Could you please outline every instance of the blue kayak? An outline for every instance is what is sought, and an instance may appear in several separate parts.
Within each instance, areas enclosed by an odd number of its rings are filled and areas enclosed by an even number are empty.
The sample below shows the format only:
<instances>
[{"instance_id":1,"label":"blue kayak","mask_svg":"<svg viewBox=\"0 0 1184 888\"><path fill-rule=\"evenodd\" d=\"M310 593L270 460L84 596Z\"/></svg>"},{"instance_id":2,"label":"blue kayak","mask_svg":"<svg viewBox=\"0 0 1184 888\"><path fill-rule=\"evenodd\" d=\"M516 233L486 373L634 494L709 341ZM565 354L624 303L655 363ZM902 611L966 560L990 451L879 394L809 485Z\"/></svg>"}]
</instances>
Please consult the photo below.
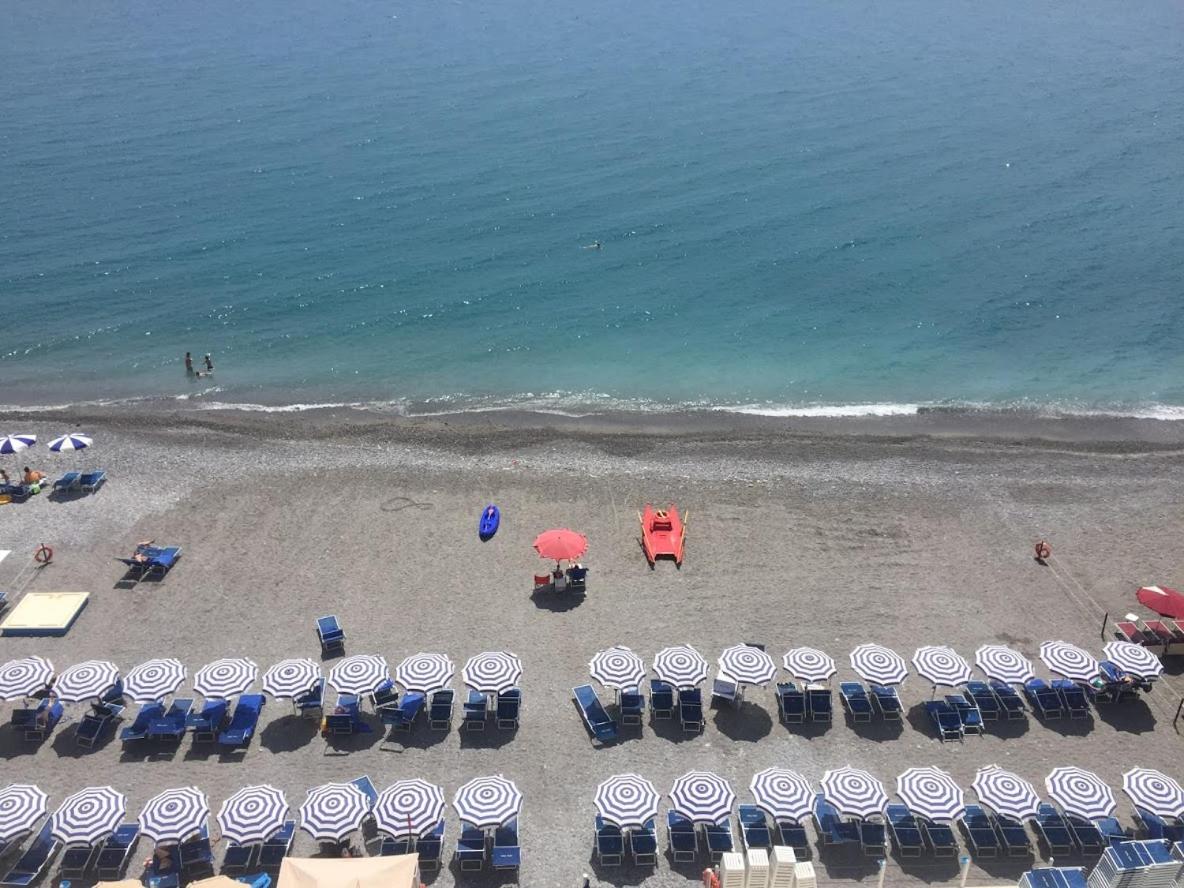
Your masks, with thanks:
<instances>
[{"instance_id":1,"label":"blue kayak","mask_svg":"<svg viewBox=\"0 0 1184 888\"><path fill-rule=\"evenodd\" d=\"M479 536L481 540L487 541L495 535L498 529L500 522L500 512L497 506L490 504L483 511L479 523Z\"/></svg>"}]
</instances>

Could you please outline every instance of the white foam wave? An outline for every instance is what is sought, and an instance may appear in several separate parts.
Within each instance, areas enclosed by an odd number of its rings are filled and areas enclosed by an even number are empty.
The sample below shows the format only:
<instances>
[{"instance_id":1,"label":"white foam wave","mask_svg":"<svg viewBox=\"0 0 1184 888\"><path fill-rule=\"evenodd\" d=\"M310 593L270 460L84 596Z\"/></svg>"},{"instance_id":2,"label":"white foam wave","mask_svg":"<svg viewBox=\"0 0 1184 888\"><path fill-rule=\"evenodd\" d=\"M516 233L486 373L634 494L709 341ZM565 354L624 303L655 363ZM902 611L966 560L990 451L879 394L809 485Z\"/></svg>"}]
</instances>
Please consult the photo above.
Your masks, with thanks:
<instances>
[{"instance_id":1,"label":"white foam wave","mask_svg":"<svg viewBox=\"0 0 1184 888\"><path fill-rule=\"evenodd\" d=\"M713 410L741 414L780 418L815 418L878 417L907 416L915 415L921 410L921 405L915 404L875 403L871 404L829 405L767 405L753 404L734 406L715 406Z\"/></svg>"}]
</instances>

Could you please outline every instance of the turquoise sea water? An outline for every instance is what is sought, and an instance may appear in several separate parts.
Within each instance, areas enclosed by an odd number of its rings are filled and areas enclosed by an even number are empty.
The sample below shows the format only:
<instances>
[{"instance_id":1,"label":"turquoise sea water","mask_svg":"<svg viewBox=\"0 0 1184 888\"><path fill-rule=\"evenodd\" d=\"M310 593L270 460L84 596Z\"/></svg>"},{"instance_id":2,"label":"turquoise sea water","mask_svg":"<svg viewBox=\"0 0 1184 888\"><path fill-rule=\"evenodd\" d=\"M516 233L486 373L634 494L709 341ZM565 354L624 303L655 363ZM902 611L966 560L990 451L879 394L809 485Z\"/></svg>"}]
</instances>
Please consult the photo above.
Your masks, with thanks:
<instances>
[{"instance_id":1,"label":"turquoise sea water","mask_svg":"<svg viewBox=\"0 0 1184 888\"><path fill-rule=\"evenodd\" d=\"M755 0L745 3L520 0L435 2L71 3L52 0L0 10L0 405L190 395L207 402L296 403L382 401L418 405L616 403L754 406L758 409L931 403L1020 404L1168 412L1184 403L1184 19L1176 0L1139 4L942 0ZM180 366L184 351L214 352L216 375L189 381Z\"/></svg>"}]
</instances>

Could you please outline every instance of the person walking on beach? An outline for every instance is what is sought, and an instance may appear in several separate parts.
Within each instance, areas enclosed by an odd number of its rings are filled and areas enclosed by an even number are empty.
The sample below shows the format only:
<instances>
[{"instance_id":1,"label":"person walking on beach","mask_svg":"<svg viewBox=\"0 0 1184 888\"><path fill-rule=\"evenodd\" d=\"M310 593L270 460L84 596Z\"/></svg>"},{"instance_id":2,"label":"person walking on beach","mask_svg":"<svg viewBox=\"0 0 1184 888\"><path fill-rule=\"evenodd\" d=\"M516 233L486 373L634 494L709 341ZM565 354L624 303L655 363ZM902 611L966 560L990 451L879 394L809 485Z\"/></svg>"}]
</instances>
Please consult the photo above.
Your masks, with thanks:
<instances>
[{"instance_id":1,"label":"person walking on beach","mask_svg":"<svg viewBox=\"0 0 1184 888\"><path fill-rule=\"evenodd\" d=\"M187 351L185 354L185 366L187 375L192 377L194 373L193 363L191 353Z\"/></svg>"}]
</instances>

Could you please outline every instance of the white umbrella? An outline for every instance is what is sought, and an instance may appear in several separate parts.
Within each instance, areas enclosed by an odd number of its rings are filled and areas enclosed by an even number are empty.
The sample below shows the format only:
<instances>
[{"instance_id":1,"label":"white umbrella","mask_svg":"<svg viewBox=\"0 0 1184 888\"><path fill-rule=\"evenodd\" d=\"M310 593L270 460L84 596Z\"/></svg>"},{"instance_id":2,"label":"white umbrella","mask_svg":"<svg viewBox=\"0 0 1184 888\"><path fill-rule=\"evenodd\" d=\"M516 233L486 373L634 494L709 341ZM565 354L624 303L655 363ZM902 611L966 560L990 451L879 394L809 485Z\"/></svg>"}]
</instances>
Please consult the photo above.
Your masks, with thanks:
<instances>
[{"instance_id":1,"label":"white umbrella","mask_svg":"<svg viewBox=\"0 0 1184 888\"><path fill-rule=\"evenodd\" d=\"M507 651L489 651L472 656L466 663L462 672L462 680L472 689L482 693L501 693L515 687L519 682L522 672L522 664L517 655Z\"/></svg>"},{"instance_id":2,"label":"white umbrella","mask_svg":"<svg viewBox=\"0 0 1184 888\"><path fill-rule=\"evenodd\" d=\"M1184 788L1173 778L1159 771L1146 768L1132 768L1123 775L1123 788L1136 806L1146 809L1161 817L1184 817Z\"/></svg>"},{"instance_id":3,"label":"white umbrella","mask_svg":"<svg viewBox=\"0 0 1184 888\"><path fill-rule=\"evenodd\" d=\"M63 843L93 845L101 839L112 834L118 828L126 813L126 796L109 786L96 786L87 788L68 796L51 816L50 825L53 836Z\"/></svg>"},{"instance_id":4,"label":"white umbrella","mask_svg":"<svg viewBox=\"0 0 1184 888\"><path fill-rule=\"evenodd\" d=\"M763 685L773 680L777 672L777 666L767 651L752 645L740 644L729 647L722 652L718 661L719 671L739 684Z\"/></svg>"},{"instance_id":5,"label":"white umbrella","mask_svg":"<svg viewBox=\"0 0 1184 888\"><path fill-rule=\"evenodd\" d=\"M913 664L919 674L936 685L956 686L970 680L971 668L968 662L949 647L939 646L924 646L916 650L913 659Z\"/></svg>"},{"instance_id":6,"label":"white umbrella","mask_svg":"<svg viewBox=\"0 0 1184 888\"><path fill-rule=\"evenodd\" d=\"M196 693L210 699L226 699L245 692L258 678L258 668L252 660L245 658L224 658L203 666L194 676L193 687Z\"/></svg>"},{"instance_id":7,"label":"white umbrella","mask_svg":"<svg viewBox=\"0 0 1184 888\"><path fill-rule=\"evenodd\" d=\"M595 794L594 801L598 814L607 822L624 829L640 828L657 815L660 796L651 781L635 773L613 775L600 783Z\"/></svg>"},{"instance_id":8,"label":"white umbrella","mask_svg":"<svg viewBox=\"0 0 1184 888\"><path fill-rule=\"evenodd\" d=\"M1007 771L996 765L979 768L972 785L981 802L994 810L997 814L1019 819L1031 818L1036 815L1040 800L1032 784L1011 772Z\"/></svg>"},{"instance_id":9,"label":"white umbrella","mask_svg":"<svg viewBox=\"0 0 1184 888\"><path fill-rule=\"evenodd\" d=\"M28 697L46 688L54 676L54 665L46 658L34 656L9 661L0 667L0 700L12 700Z\"/></svg>"},{"instance_id":10,"label":"white umbrella","mask_svg":"<svg viewBox=\"0 0 1184 888\"><path fill-rule=\"evenodd\" d=\"M988 678L1012 684L1022 684L1035 677L1031 661L1006 645L982 645L976 652L976 663Z\"/></svg>"},{"instance_id":11,"label":"white umbrella","mask_svg":"<svg viewBox=\"0 0 1184 888\"><path fill-rule=\"evenodd\" d=\"M885 686L903 682L909 673L904 659L890 649L874 643L865 643L856 647L850 654L850 662L853 669L865 680L874 684Z\"/></svg>"},{"instance_id":12,"label":"white umbrella","mask_svg":"<svg viewBox=\"0 0 1184 888\"><path fill-rule=\"evenodd\" d=\"M262 687L265 693L277 698L296 698L308 692L321 680L321 667L309 658L293 658L284 660L269 667L262 680Z\"/></svg>"},{"instance_id":13,"label":"white umbrella","mask_svg":"<svg viewBox=\"0 0 1184 888\"><path fill-rule=\"evenodd\" d=\"M784 668L792 675L800 680L808 682L822 682L830 678L837 670L835 662L830 656L823 652L809 647L799 647L789 651L784 655L783 662Z\"/></svg>"},{"instance_id":14,"label":"white umbrella","mask_svg":"<svg viewBox=\"0 0 1184 888\"><path fill-rule=\"evenodd\" d=\"M172 658L160 658L147 661L131 669L124 678L124 695L138 703L149 703L158 701L171 694L183 683L187 675L187 670L179 660Z\"/></svg>"},{"instance_id":15,"label":"white umbrella","mask_svg":"<svg viewBox=\"0 0 1184 888\"><path fill-rule=\"evenodd\" d=\"M1157 677L1162 673L1164 668L1161 660L1145 647L1125 641L1111 641L1104 646L1105 656L1125 671L1142 679L1152 679Z\"/></svg>"},{"instance_id":16,"label":"white umbrella","mask_svg":"<svg viewBox=\"0 0 1184 888\"><path fill-rule=\"evenodd\" d=\"M30 434L16 434L14 435L7 435L0 439L0 454L9 455L20 452L35 444L38 436Z\"/></svg>"},{"instance_id":17,"label":"white umbrella","mask_svg":"<svg viewBox=\"0 0 1184 888\"><path fill-rule=\"evenodd\" d=\"M44 814L47 808L47 795L35 785L15 783L0 790L0 844L6 844L28 833Z\"/></svg>"},{"instance_id":18,"label":"white umbrella","mask_svg":"<svg viewBox=\"0 0 1184 888\"><path fill-rule=\"evenodd\" d=\"M730 813L735 801L735 794L727 781L715 773L707 771L691 771L676 779L670 792L671 808L693 822L717 824Z\"/></svg>"},{"instance_id":19,"label":"white umbrella","mask_svg":"<svg viewBox=\"0 0 1184 888\"><path fill-rule=\"evenodd\" d=\"M1116 801L1111 788L1094 773L1075 766L1068 766L1055 768L1046 779L1046 787L1050 797L1068 813L1092 820L1110 816L1116 808Z\"/></svg>"},{"instance_id":20,"label":"white umbrella","mask_svg":"<svg viewBox=\"0 0 1184 888\"><path fill-rule=\"evenodd\" d=\"M54 692L63 702L79 702L100 698L119 681L119 668L109 661L92 660L74 665L62 671L54 685Z\"/></svg>"},{"instance_id":21,"label":"white umbrella","mask_svg":"<svg viewBox=\"0 0 1184 888\"><path fill-rule=\"evenodd\" d=\"M49 450L55 452L76 451L84 449L92 445L94 440L90 437L82 434L75 433L73 434L67 434L54 439L48 445Z\"/></svg>"},{"instance_id":22,"label":"white umbrella","mask_svg":"<svg viewBox=\"0 0 1184 888\"><path fill-rule=\"evenodd\" d=\"M1060 674L1069 679L1083 681L1089 681L1099 674L1100 666L1097 660L1087 652L1075 645L1062 641L1047 641L1040 647L1040 656L1049 669Z\"/></svg>"},{"instance_id":23,"label":"white umbrella","mask_svg":"<svg viewBox=\"0 0 1184 888\"><path fill-rule=\"evenodd\" d=\"M208 801L204 793L196 787L185 787L165 791L151 798L141 811L139 819L141 831L146 837L158 843L169 843L180 842L199 832L206 824L209 813Z\"/></svg>"},{"instance_id":24,"label":"white umbrella","mask_svg":"<svg viewBox=\"0 0 1184 888\"><path fill-rule=\"evenodd\" d=\"M597 653L590 662L589 667L591 676L606 687L622 690L628 690L641 687L646 678L646 667L640 656L627 647L615 646Z\"/></svg>"},{"instance_id":25,"label":"white umbrella","mask_svg":"<svg viewBox=\"0 0 1184 888\"><path fill-rule=\"evenodd\" d=\"M270 785L254 785L240 789L225 800L217 816L223 838L241 845L258 844L266 841L283 828L289 805L282 791Z\"/></svg>"},{"instance_id":26,"label":"white umbrella","mask_svg":"<svg viewBox=\"0 0 1184 888\"><path fill-rule=\"evenodd\" d=\"M453 805L460 819L480 829L499 826L518 816L522 803L522 794L513 782L498 775L472 779L461 787L454 796Z\"/></svg>"},{"instance_id":27,"label":"white umbrella","mask_svg":"<svg viewBox=\"0 0 1184 888\"><path fill-rule=\"evenodd\" d=\"M794 771L773 766L754 775L750 784L750 790L757 805L767 812L776 820L800 821L810 815L815 797L814 789L806 778Z\"/></svg>"},{"instance_id":28,"label":"white umbrella","mask_svg":"<svg viewBox=\"0 0 1184 888\"><path fill-rule=\"evenodd\" d=\"M368 798L354 783L328 783L309 790L300 810L302 827L318 841L340 841L361 827L364 820L370 813L370 803Z\"/></svg>"},{"instance_id":29,"label":"white umbrella","mask_svg":"<svg viewBox=\"0 0 1184 888\"><path fill-rule=\"evenodd\" d=\"M679 689L690 689L696 687L706 679L709 669L709 664L696 649L689 645L678 645L663 649L656 654L653 663L653 669L659 679L670 684Z\"/></svg>"},{"instance_id":30,"label":"white umbrella","mask_svg":"<svg viewBox=\"0 0 1184 888\"><path fill-rule=\"evenodd\" d=\"M952 821L961 817L965 810L963 790L947 772L935 767L917 767L906 770L897 778L897 795L914 812L933 821Z\"/></svg>"},{"instance_id":31,"label":"white umbrella","mask_svg":"<svg viewBox=\"0 0 1184 888\"><path fill-rule=\"evenodd\" d=\"M445 801L443 791L439 786L420 779L404 779L396 782L382 791L375 802L373 813L376 827L381 831L395 838L421 835L434 829L443 816Z\"/></svg>"},{"instance_id":32,"label":"white umbrella","mask_svg":"<svg viewBox=\"0 0 1184 888\"><path fill-rule=\"evenodd\" d=\"M865 818L877 814L882 814L888 803L887 795L880 781L864 770L847 766L842 768L828 770L824 774L820 784L825 799L838 810L840 814L861 818Z\"/></svg>"},{"instance_id":33,"label":"white umbrella","mask_svg":"<svg viewBox=\"0 0 1184 888\"><path fill-rule=\"evenodd\" d=\"M421 652L405 658L395 669L395 680L407 690L428 693L447 687L452 680L455 670L454 664L446 654Z\"/></svg>"}]
</instances>

